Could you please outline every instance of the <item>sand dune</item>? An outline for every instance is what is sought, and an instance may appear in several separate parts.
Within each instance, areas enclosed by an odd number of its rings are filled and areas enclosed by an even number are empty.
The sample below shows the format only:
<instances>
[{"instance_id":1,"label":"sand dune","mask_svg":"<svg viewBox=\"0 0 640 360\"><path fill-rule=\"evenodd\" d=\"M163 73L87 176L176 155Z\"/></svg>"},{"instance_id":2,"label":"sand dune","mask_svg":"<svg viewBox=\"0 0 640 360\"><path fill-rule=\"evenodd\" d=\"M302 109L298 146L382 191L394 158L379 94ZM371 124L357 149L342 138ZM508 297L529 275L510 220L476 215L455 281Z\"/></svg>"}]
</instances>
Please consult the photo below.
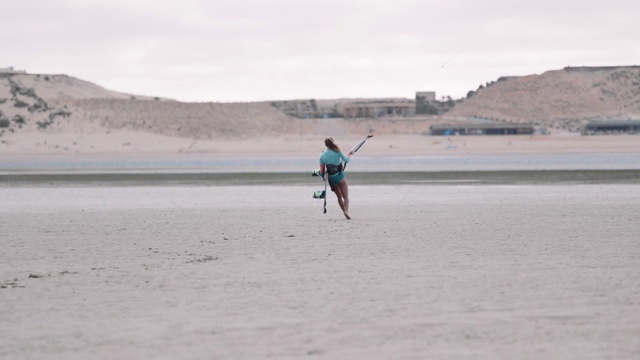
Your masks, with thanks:
<instances>
[{"instance_id":1,"label":"sand dune","mask_svg":"<svg viewBox=\"0 0 640 360\"><path fill-rule=\"evenodd\" d=\"M472 97L453 108L447 115L459 117L481 117L502 121L525 122L535 122L558 128L579 129L587 120L626 119L640 119L640 67L634 65L628 67L592 68L566 68L562 70L549 71L542 74L520 77L504 78L480 90Z\"/></svg>"},{"instance_id":2,"label":"sand dune","mask_svg":"<svg viewBox=\"0 0 640 360\"><path fill-rule=\"evenodd\" d=\"M552 136L543 137L473 137L443 138L427 136L431 125L455 117L483 116L506 121L547 121L559 128L575 128L592 116L629 117L640 113L640 89L635 85L640 77L640 69L633 67L582 69L551 71L539 76L530 76L500 81L484 89L452 110L448 118L428 117L369 119L299 119L285 115L267 102L245 103L188 103L159 98L143 97L111 91L94 84L64 75L0 74L0 156L61 154L186 153L224 154L233 153L256 154L316 151L325 136L334 136L346 147L365 135L375 131L377 138L368 149L379 154L434 154L451 152L464 153L490 152L495 153L544 152L638 152L637 138L627 136L578 138L558 129L551 129Z\"/></svg>"}]
</instances>

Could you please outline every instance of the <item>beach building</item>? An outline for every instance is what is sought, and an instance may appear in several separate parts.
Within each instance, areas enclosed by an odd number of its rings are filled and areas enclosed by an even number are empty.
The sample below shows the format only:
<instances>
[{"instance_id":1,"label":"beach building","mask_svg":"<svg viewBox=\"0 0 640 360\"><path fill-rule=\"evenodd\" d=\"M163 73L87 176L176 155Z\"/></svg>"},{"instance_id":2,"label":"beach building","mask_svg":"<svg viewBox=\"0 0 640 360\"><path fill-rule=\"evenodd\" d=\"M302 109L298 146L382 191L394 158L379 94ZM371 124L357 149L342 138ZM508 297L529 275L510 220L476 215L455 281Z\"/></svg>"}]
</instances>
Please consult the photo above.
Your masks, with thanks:
<instances>
[{"instance_id":1,"label":"beach building","mask_svg":"<svg viewBox=\"0 0 640 360\"><path fill-rule=\"evenodd\" d=\"M468 124L451 124L437 124L430 126L431 135L447 136L452 135L532 135L535 131L535 127L531 124L500 124L496 123Z\"/></svg>"},{"instance_id":2,"label":"beach building","mask_svg":"<svg viewBox=\"0 0 640 360\"><path fill-rule=\"evenodd\" d=\"M429 114L434 115L440 113L440 111L436 105L436 93L433 91L424 91L420 92L416 92L415 99L415 114Z\"/></svg>"},{"instance_id":3,"label":"beach building","mask_svg":"<svg viewBox=\"0 0 640 360\"><path fill-rule=\"evenodd\" d=\"M416 102L435 102L436 100L436 92L432 91L423 91L421 92L416 92Z\"/></svg>"},{"instance_id":4,"label":"beach building","mask_svg":"<svg viewBox=\"0 0 640 360\"><path fill-rule=\"evenodd\" d=\"M353 102L345 104L341 110L345 118L376 118L388 116L411 116L415 115L415 104L412 102L403 102L382 101L378 102Z\"/></svg>"},{"instance_id":5,"label":"beach building","mask_svg":"<svg viewBox=\"0 0 640 360\"><path fill-rule=\"evenodd\" d=\"M640 120L626 120L624 121L592 121L587 124L584 129L583 135L593 135L616 134L640 134Z\"/></svg>"}]
</instances>

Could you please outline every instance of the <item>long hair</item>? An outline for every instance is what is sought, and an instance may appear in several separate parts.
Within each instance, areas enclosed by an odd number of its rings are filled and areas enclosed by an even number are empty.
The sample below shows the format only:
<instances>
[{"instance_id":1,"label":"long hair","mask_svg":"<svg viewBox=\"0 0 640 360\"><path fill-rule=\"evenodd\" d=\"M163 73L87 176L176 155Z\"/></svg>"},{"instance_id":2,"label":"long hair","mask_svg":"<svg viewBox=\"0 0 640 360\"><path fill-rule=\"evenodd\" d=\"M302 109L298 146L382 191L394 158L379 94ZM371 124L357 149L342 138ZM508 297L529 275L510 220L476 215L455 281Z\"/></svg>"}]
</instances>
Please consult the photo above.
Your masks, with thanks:
<instances>
[{"instance_id":1,"label":"long hair","mask_svg":"<svg viewBox=\"0 0 640 360\"><path fill-rule=\"evenodd\" d=\"M332 137L329 137L325 139L324 143L327 148L334 151L338 153L342 152L341 151L337 144L334 141Z\"/></svg>"}]
</instances>

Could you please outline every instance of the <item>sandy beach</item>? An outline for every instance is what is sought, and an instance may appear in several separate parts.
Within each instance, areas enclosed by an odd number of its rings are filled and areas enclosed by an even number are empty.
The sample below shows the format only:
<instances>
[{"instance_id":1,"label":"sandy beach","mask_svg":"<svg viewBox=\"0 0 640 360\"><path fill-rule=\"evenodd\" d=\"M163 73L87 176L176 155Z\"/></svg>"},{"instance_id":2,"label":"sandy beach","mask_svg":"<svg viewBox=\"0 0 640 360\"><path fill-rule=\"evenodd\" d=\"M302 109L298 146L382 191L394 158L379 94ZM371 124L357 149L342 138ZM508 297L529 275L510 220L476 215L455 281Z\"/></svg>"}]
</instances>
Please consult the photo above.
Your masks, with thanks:
<instances>
[{"instance_id":1,"label":"sandy beach","mask_svg":"<svg viewBox=\"0 0 640 360\"><path fill-rule=\"evenodd\" d=\"M331 193L328 214L322 215L321 202L310 197L323 184L309 174L323 148L322 142L335 128L312 135L270 136L220 140L199 140L124 130L89 133L67 132L54 133L24 132L3 137L0 146L0 301L0 358L15 359L247 359L316 357L330 359L624 359L640 357L639 295L640 249L637 241L640 198L637 136L581 136L565 133L548 136L434 136L381 133L368 141L349 165L353 221L344 220ZM346 150L363 138L362 134L348 132L333 136Z\"/></svg>"},{"instance_id":2,"label":"sandy beach","mask_svg":"<svg viewBox=\"0 0 640 360\"><path fill-rule=\"evenodd\" d=\"M132 131L114 131L106 133L53 133L25 132L2 138L0 144L0 159L6 159L30 157L67 156L155 156L172 155L237 156L257 156L272 155L281 156L318 155L324 148L323 141L326 136L333 136L345 152L362 139L367 133L337 135L329 131L313 135L253 137L245 139L198 140ZM434 136L381 133L371 139L360 154L376 156L445 155L563 153L640 153L640 143L638 136L626 135L582 136L578 134L565 133L547 136Z\"/></svg>"},{"instance_id":3,"label":"sandy beach","mask_svg":"<svg viewBox=\"0 0 640 360\"><path fill-rule=\"evenodd\" d=\"M0 189L0 227L3 250L0 255L0 296L4 308L0 315L0 357L10 359L116 359L211 359L316 358L419 359L427 358L468 359L628 359L640 357L639 295L640 249L637 241L640 197L639 185L459 185L357 186L352 187L352 221L343 220L332 197L327 215L322 215L320 202L310 198L310 186L32 186Z\"/></svg>"}]
</instances>

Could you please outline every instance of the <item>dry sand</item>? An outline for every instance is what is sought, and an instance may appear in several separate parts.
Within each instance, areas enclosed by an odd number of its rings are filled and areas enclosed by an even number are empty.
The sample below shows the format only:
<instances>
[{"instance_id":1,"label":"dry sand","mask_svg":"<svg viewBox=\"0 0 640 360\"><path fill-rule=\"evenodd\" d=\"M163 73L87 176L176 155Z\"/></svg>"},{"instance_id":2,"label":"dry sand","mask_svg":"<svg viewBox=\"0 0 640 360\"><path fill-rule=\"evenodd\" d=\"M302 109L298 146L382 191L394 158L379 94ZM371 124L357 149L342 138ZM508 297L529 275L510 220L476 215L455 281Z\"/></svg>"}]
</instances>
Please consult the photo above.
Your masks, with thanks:
<instances>
[{"instance_id":1,"label":"dry sand","mask_svg":"<svg viewBox=\"0 0 640 360\"><path fill-rule=\"evenodd\" d=\"M0 188L0 302L0 359L121 359L191 359L298 358L312 356L331 359L513 358L562 359L636 358L640 356L639 297L640 250L637 240L640 206L639 187L631 185L550 186L352 186L352 221L343 220L332 197L328 215L321 215L321 204L309 196L318 183L311 178L309 187L134 186L112 187L30 185ZM318 123L314 135L254 136L244 139L196 139L120 129L107 129L94 122L48 131L25 129L0 137L0 161L17 161L208 157L212 158L307 157L315 164L325 136L333 136L346 151L366 134L366 128L336 121ZM439 137L398 134L388 127L372 138L357 156L560 154L640 154L638 136L584 137L563 133L546 136Z\"/></svg>"},{"instance_id":2,"label":"dry sand","mask_svg":"<svg viewBox=\"0 0 640 360\"><path fill-rule=\"evenodd\" d=\"M353 221L343 220L332 197L327 215L321 213L321 202L310 198L310 187L261 186L251 187L55 187L43 186L0 189L0 284L0 325L0 358L15 359L264 359L304 358L349 359L632 359L640 357L640 226L640 188L636 185L520 186L351 186Z\"/></svg>"},{"instance_id":3,"label":"dry sand","mask_svg":"<svg viewBox=\"0 0 640 360\"><path fill-rule=\"evenodd\" d=\"M8 159L26 157L71 156L128 156L198 154L208 156L247 156L316 155L324 149L323 141L326 136L333 136L345 153L367 134L340 134L340 129L334 129L334 133L328 131L314 135L303 135L252 137L247 139L211 140L199 140L133 131L113 130L89 133L64 132L60 133L22 132L6 137L0 138L0 159ZM361 154L378 156L512 154L622 153L640 153L640 137L633 135L581 136L574 134L561 133L548 136L456 136L448 137L381 133L368 142Z\"/></svg>"}]
</instances>

